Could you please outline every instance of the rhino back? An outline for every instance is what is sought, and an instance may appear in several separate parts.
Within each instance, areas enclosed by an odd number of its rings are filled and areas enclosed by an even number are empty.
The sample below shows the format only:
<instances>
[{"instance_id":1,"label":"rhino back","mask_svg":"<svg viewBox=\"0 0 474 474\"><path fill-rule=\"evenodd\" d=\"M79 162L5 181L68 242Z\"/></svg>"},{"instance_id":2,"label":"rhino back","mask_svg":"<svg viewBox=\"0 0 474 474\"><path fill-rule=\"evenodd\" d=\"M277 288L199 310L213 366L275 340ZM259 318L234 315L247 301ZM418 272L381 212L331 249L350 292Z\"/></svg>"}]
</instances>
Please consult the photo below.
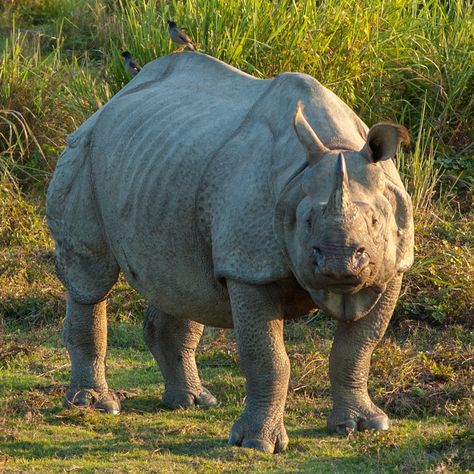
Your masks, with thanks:
<instances>
[{"instance_id":1,"label":"rhino back","mask_svg":"<svg viewBox=\"0 0 474 474\"><path fill-rule=\"evenodd\" d=\"M214 278L211 249L197 227L196 195L201 182L219 151L235 132L271 82L255 79L220 62L204 56L184 53L152 62L140 74L146 72L141 82L123 94L103 111L93 133L91 149L93 186L107 238L115 256L130 283L164 311L175 312L178 301L182 311L186 311L184 301L193 301L195 312L197 302L202 301L202 311L217 299L224 300L224 289Z\"/></svg>"}]
</instances>

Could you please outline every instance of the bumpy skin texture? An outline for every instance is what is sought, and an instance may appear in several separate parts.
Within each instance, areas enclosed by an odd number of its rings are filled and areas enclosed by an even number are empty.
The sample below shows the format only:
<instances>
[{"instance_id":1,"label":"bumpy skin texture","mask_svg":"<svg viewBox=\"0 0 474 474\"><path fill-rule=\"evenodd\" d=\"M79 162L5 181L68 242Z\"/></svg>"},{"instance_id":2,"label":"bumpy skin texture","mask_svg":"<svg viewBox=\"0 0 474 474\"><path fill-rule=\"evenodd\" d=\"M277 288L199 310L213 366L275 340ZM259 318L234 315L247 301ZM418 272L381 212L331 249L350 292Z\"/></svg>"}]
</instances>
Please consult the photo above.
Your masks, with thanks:
<instances>
[{"instance_id":1,"label":"bumpy skin texture","mask_svg":"<svg viewBox=\"0 0 474 474\"><path fill-rule=\"evenodd\" d=\"M217 405L217 399L201 384L195 360L195 351L201 337L204 327L203 325L188 319L178 319L163 313L151 305L147 311L144 323L144 338L146 343L160 367L165 381L165 391L163 403L170 408L189 407L198 406L208 408Z\"/></svg>"},{"instance_id":2,"label":"bumpy skin texture","mask_svg":"<svg viewBox=\"0 0 474 474\"><path fill-rule=\"evenodd\" d=\"M76 302L68 296L66 316L64 324L63 338L69 353L72 368L71 375L71 383L67 391L64 402L66 407L75 406L86 407L91 406L106 413L116 414L120 413L120 402L113 392L109 391L105 377L105 363L107 336L106 303L105 301L92 305L84 305Z\"/></svg>"},{"instance_id":3,"label":"bumpy skin texture","mask_svg":"<svg viewBox=\"0 0 474 474\"><path fill-rule=\"evenodd\" d=\"M288 437L283 424L283 414L289 380L290 366L283 342L283 309L280 304L278 290L273 284L257 287L229 280L228 285L229 295L231 300L234 325L242 369L246 378L247 407L241 417L234 423L228 444L256 448L269 453L284 451L288 443Z\"/></svg>"},{"instance_id":4,"label":"bumpy skin texture","mask_svg":"<svg viewBox=\"0 0 474 474\"><path fill-rule=\"evenodd\" d=\"M330 364L329 369L334 406L328 421L328 429L332 432L339 434L346 434L350 431L369 429L384 431L389 428L389 421L387 416L383 411L373 404L367 391L367 382L370 366L370 358L375 347L385 332L398 297L402 278L399 274L389 283L386 291L373 310L366 317L354 322L339 322L337 328L330 356Z\"/></svg>"},{"instance_id":5,"label":"bumpy skin texture","mask_svg":"<svg viewBox=\"0 0 474 474\"><path fill-rule=\"evenodd\" d=\"M352 429L387 429L388 417L371 402L366 390L371 353L385 331L399 293L402 274L413 262L413 224L411 203L392 160L400 143L408 138L405 128L391 124L378 124L369 129L349 107L316 80L304 74L285 73L271 80L258 80L203 54L185 53L163 57L146 65L132 81L70 136L48 189L47 219L56 244L57 272L68 293L64 338L71 360L71 379L65 406L90 407L117 414L121 406L105 381L105 360L107 339L105 300L121 271L129 283L150 303L144 322L144 337L166 380L164 402L168 407L213 406L218 402L200 382L194 354L205 325L235 328L242 369L246 377L247 399L245 411L232 428L229 443L273 453L285 450L288 440L283 421L290 366L283 342L283 320L301 316L317 305L339 321L329 364L334 408L327 425L332 432L344 433Z\"/></svg>"}]
</instances>

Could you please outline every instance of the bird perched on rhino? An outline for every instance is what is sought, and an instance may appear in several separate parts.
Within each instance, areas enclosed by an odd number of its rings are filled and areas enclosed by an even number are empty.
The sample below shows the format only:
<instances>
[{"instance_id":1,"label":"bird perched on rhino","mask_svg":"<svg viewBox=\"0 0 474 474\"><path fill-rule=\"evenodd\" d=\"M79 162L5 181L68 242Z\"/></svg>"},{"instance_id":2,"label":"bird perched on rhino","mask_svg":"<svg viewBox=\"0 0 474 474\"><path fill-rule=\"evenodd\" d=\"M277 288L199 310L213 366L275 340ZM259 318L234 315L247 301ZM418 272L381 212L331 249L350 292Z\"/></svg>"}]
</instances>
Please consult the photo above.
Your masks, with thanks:
<instances>
[{"instance_id":1,"label":"bird perched on rhino","mask_svg":"<svg viewBox=\"0 0 474 474\"><path fill-rule=\"evenodd\" d=\"M133 59L132 55L129 51L125 51L120 54L124 57L125 65L125 67L128 73L129 73L133 76L136 76L141 70L141 68L137 61Z\"/></svg>"},{"instance_id":2,"label":"bird perched on rhino","mask_svg":"<svg viewBox=\"0 0 474 474\"><path fill-rule=\"evenodd\" d=\"M176 22L168 20L168 24L169 28L169 33L172 41L181 46L177 51L182 51L186 47L195 52L195 48L191 40L187 35L187 34L180 30L177 26Z\"/></svg>"}]
</instances>

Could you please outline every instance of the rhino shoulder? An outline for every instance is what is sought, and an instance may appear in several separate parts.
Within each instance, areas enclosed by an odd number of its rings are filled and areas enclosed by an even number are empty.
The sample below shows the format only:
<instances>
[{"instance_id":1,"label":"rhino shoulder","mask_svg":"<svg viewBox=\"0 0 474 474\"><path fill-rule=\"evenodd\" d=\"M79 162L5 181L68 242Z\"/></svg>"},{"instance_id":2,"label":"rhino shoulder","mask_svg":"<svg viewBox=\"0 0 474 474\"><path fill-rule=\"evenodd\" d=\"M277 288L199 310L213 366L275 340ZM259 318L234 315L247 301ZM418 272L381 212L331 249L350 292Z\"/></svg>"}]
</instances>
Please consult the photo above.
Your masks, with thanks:
<instances>
[{"instance_id":1,"label":"rhino shoulder","mask_svg":"<svg viewBox=\"0 0 474 474\"><path fill-rule=\"evenodd\" d=\"M201 233L208 239L211 246L215 277L228 278L251 284L263 284L291 277L292 273L286 253L275 231L276 193L275 181L283 180L304 162L304 154L298 149L292 126L294 107L298 99L310 97L317 88L323 94L323 86L312 77L297 73L285 73L268 82L265 92L259 96L239 128L217 153L201 184L198 199L198 209Z\"/></svg>"},{"instance_id":2,"label":"rhino shoulder","mask_svg":"<svg viewBox=\"0 0 474 474\"><path fill-rule=\"evenodd\" d=\"M215 278L227 278L251 284L264 284L291 276L287 260L274 231L273 223L275 210L274 198L271 186L271 172L273 141L273 136L269 128L263 123L248 123L221 149L202 183L198 198L198 206L200 218L200 230L211 246Z\"/></svg>"}]
</instances>

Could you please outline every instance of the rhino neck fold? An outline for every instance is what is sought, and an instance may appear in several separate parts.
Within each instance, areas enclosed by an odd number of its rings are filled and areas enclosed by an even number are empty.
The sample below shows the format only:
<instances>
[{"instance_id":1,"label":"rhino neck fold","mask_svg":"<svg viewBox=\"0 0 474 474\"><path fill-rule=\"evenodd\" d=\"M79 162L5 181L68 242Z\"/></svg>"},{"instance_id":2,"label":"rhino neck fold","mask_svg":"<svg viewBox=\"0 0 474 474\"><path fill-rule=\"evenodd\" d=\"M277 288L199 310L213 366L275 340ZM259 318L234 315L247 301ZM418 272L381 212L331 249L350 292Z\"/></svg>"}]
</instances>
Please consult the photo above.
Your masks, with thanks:
<instances>
[{"instance_id":1,"label":"rhino neck fold","mask_svg":"<svg viewBox=\"0 0 474 474\"><path fill-rule=\"evenodd\" d=\"M311 296L316 304L321 308L329 313L335 319L348 322L357 320L365 316L370 312L381 297L381 293L376 292L371 288L364 288L354 294L337 294L322 289L310 291Z\"/></svg>"},{"instance_id":2,"label":"rhino neck fold","mask_svg":"<svg viewBox=\"0 0 474 474\"><path fill-rule=\"evenodd\" d=\"M277 240L288 261L288 263L291 267L291 261L287 246L292 239L295 233L296 219L296 209L298 205L305 196L301 185L304 172L309 166L305 161L291 176L283 187L276 199L275 205L274 224L274 229Z\"/></svg>"}]
</instances>

